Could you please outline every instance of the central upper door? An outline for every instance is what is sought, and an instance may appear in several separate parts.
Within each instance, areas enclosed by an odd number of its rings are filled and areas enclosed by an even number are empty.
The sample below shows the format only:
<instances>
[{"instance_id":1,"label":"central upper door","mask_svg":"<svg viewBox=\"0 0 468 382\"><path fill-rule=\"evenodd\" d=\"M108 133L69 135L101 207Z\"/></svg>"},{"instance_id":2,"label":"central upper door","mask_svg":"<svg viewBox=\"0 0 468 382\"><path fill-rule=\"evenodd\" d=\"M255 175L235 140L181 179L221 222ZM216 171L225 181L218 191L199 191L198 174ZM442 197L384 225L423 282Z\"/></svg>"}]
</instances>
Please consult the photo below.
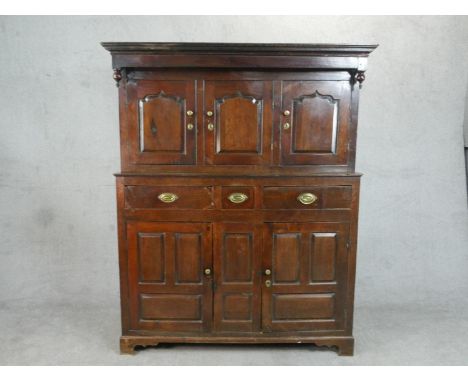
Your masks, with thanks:
<instances>
[{"instance_id":1,"label":"central upper door","mask_svg":"<svg viewBox=\"0 0 468 382\"><path fill-rule=\"evenodd\" d=\"M205 135L205 160L207 164L265 165L270 163L271 155L271 132L273 123L272 106L272 82L259 80L239 81L216 80L205 82L204 103L204 118L203 116Z\"/></svg>"}]
</instances>

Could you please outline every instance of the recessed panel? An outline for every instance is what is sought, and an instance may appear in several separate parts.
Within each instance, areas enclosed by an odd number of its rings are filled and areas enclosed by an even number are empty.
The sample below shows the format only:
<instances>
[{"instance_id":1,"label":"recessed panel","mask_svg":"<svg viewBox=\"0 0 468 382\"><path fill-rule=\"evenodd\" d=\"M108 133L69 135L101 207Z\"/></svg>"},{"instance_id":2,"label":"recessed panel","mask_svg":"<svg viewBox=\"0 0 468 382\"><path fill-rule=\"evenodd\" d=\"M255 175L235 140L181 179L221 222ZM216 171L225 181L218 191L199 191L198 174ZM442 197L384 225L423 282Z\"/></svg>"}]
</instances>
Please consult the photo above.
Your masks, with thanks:
<instances>
[{"instance_id":1,"label":"recessed panel","mask_svg":"<svg viewBox=\"0 0 468 382\"><path fill-rule=\"evenodd\" d=\"M176 281L178 284L185 283L201 283L202 271L202 267L201 260L202 256L201 239L201 234L183 233L175 233L175 252L176 274Z\"/></svg>"},{"instance_id":2,"label":"recessed panel","mask_svg":"<svg viewBox=\"0 0 468 382\"><path fill-rule=\"evenodd\" d=\"M283 164L296 165L347 165L350 160L355 160L348 157L350 147L354 144L355 136L351 123L351 84L347 81L325 81L282 81L282 107L284 111L280 122L282 127L280 137L281 160Z\"/></svg>"},{"instance_id":3,"label":"recessed panel","mask_svg":"<svg viewBox=\"0 0 468 382\"><path fill-rule=\"evenodd\" d=\"M239 165L262 165L270 163L272 152L271 138L273 125L272 100L273 90L271 81L253 80L206 80L204 91L204 116L203 121L205 129L204 137L205 151L205 163L210 164Z\"/></svg>"},{"instance_id":4,"label":"recessed panel","mask_svg":"<svg viewBox=\"0 0 468 382\"><path fill-rule=\"evenodd\" d=\"M293 135L293 143L292 152L301 153L315 152L318 153L336 153L337 126L338 124L338 101L331 96L321 94L317 92L309 96L305 95L294 100L293 105L293 127L292 131Z\"/></svg>"},{"instance_id":5,"label":"recessed panel","mask_svg":"<svg viewBox=\"0 0 468 382\"><path fill-rule=\"evenodd\" d=\"M335 280L335 271L337 251L337 233L312 233L310 236L311 242L310 263L311 267L310 272L311 278L310 282L331 281Z\"/></svg>"},{"instance_id":6,"label":"recessed panel","mask_svg":"<svg viewBox=\"0 0 468 382\"><path fill-rule=\"evenodd\" d=\"M139 101L140 131L140 150L143 152L183 152L185 147L184 118L185 101L181 98L174 96L167 95L163 92L155 95L148 95Z\"/></svg>"},{"instance_id":7,"label":"recessed panel","mask_svg":"<svg viewBox=\"0 0 468 382\"><path fill-rule=\"evenodd\" d=\"M143 282L155 282L159 283L164 282L165 278L164 276L165 272L165 244L164 246L165 236L163 233L140 233L138 236L138 256L139 276L139 280Z\"/></svg>"},{"instance_id":8,"label":"recessed panel","mask_svg":"<svg viewBox=\"0 0 468 382\"><path fill-rule=\"evenodd\" d=\"M223 263L223 282L252 282L252 245L253 245L251 233L226 233L224 236L222 259Z\"/></svg>"},{"instance_id":9,"label":"recessed panel","mask_svg":"<svg viewBox=\"0 0 468 382\"><path fill-rule=\"evenodd\" d=\"M274 283L295 283L299 282L300 262L300 233L275 233L273 239L273 279Z\"/></svg>"},{"instance_id":10,"label":"recessed panel","mask_svg":"<svg viewBox=\"0 0 468 382\"><path fill-rule=\"evenodd\" d=\"M252 293L232 294L230 293L223 296L223 305L222 309L223 315L223 320L232 321L247 321L252 320Z\"/></svg>"},{"instance_id":11,"label":"recessed panel","mask_svg":"<svg viewBox=\"0 0 468 382\"><path fill-rule=\"evenodd\" d=\"M168 294L142 294L140 297L140 318L146 320L201 320L202 313L202 309L201 305L202 297L201 295Z\"/></svg>"},{"instance_id":12,"label":"recessed panel","mask_svg":"<svg viewBox=\"0 0 468 382\"><path fill-rule=\"evenodd\" d=\"M335 295L332 293L328 294L281 294L273 295L273 320L304 320L325 319L329 319L333 318L335 311Z\"/></svg>"},{"instance_id":13,"label":"recessed panel","mask_svg":"<svg viewBox=\"0 0 468 382\"><path fill-rule=\"evenodd\" d=\"M262 134L262 101L251 97L239 94L235 96L228 96L216 101L217 107L217 146L217 153L253 153L257 154L261 152Z\"/></svg>"}]
</instances>

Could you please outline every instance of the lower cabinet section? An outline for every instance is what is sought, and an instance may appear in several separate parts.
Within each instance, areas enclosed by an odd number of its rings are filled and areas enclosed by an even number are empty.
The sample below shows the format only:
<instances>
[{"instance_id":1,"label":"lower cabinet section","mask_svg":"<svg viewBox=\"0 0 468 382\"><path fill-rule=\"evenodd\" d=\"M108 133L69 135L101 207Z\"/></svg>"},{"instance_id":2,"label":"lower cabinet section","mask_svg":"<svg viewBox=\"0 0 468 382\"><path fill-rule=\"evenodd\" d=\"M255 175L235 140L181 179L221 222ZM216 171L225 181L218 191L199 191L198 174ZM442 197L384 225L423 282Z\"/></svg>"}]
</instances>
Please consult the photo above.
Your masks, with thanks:
<instances>
[{"instance_id":1,"label":"lower cabinet section","mask_svg":"<svg viewBox=\"0 0 468 382\"><path fill-rule=\"evenodd\" d=\"M245 223L187 223L128 221L127 226L128 280L130 330L157 333L265 333L335 331L344 329L348 266L348 249L349 223L265 223L261 224Z\"/></svg>"}]
</instances>

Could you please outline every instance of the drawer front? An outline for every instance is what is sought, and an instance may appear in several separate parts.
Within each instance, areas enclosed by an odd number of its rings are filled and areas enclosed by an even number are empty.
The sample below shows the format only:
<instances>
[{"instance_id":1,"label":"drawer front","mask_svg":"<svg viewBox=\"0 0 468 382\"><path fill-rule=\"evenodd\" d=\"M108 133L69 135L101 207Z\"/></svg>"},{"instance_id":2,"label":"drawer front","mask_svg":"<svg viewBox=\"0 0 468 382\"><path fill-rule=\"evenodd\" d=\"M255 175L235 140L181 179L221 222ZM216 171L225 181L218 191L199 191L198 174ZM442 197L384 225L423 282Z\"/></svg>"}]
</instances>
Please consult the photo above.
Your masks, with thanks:
<instances>
[{"instance_id":1,"label":"drawer front","mask_svg":"<svg viewBox=\"0 0 468 382\"><path fill-rule=\"evenodd\" d=\"M133 209L209 209L214 207L212 186L125 186L125 207Z\"/></svg>"},{"instance_id":2,"label":"drawer front","mask_svg":"<svg viewBox=\"0 0 468 382\"><path fill-rule=\"evenodd\" d=\"M221 186L221 203L222 209L253 209L255 206L255 187L235 186Z\"/></svg>"},{"instance_id":3,"label":"drawer front","mask_svg":"<svg viewBox=\"0 0 468 382\"><path fill-rule=\"evenodd\" d=\"M352 186L328 186L324 187L310 186L302 186L298 187L294 186L276 187L271 187L267 186L263 188L263 209L347 209L351 208L352 190Z\"/></svg>"}]
</instances>

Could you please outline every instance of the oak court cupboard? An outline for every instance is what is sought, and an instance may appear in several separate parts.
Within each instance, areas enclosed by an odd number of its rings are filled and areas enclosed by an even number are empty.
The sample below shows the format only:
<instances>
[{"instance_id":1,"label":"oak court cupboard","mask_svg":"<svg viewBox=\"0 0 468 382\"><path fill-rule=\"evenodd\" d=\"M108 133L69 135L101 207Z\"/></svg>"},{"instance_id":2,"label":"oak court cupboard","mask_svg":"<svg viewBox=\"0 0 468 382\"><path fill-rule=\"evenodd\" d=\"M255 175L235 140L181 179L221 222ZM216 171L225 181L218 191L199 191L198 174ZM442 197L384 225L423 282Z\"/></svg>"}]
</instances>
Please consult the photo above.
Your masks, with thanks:
<instances>
[{"instance_id":1,"label":"oak court cupboard","mask_svg":"<svg viewBox=\"0 0 468 382\"><path fill-rule=\"evenodd\" d=\"M370 52L377 46L365 45L168 43L109 43L101 43L112 55L113 77L118 87L120 114L121 172L116 174L117 194L122 335L120 341L121 353L133 353L136 347L170 343L306 343L337 348L340 355L352 355L354 346L352 333L360 174L355 172L356 141L359 93Z\"/></svg>"}]
</instances>

